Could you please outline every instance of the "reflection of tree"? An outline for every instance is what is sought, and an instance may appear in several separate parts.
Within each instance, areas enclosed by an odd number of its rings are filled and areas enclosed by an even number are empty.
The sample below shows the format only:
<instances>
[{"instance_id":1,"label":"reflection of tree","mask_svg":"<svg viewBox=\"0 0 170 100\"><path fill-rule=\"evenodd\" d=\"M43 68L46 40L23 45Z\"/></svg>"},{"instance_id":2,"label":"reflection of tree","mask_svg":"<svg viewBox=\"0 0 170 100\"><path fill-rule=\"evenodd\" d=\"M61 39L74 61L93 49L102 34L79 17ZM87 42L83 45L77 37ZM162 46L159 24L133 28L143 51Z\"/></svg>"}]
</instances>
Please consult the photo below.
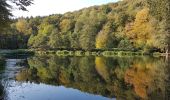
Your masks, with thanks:
<instances>
[{"instance_id":1,"label":"reflection of tree","mask_svg":"<svg viewBox=\"0 0 170 100\"><path fill-rule=\"evenodd\" d=\"M166 84L166 96L167 94L166 99L167 100L170 98L170 72L169 74L170 70L170 58L169 56L168 61L166 58L167 62L167 67L168 65L166 72L168 76Z\"/></svg>"},{"instance_id":2,"label":"reflection of tree","mask_svg":"<svg viewBox=\"0 0 170 100\"><path fill-rule=\"evenodd\" d=\"M0 58L0 72L4 71L5 67L5 65L4 67L5 63L4 59Z\"/></svg>"},{"instance_id":3,"label":"reflection of tree","mask_svg":"<svg viewBox=\"0 0 170 100\"><path fill-rule=\"evenodd\" d=\"M96 67L95 65L96 70L99 74L101 77L102 75L102 77L106 82L110 82L109 71L108 73L109 70L107 66L106 67L105 59L103 59L100 57L96 57L95 61Z\"/></svg>"},{"instance_id":4,"label":"reflection of tree","mask_svg":"<svg viewBox=\"0 0 170 100\"><path fill-rule=\"evenodd\" d=\"M4 83L3 85L2 80L3 76L2 73L5 69L5 60L0 58L0 80L1 78L0 85L0 100L3 100L5 98L5 94Z\"/></svg>"},{"instance_id":5,"label":"reflection of tree","mask_svg":"<svg viewBox=\"0 0 170 100\"><path fill-rule=\"evenodd\" d=\"M153 60L149 58L150 59L145 59L137 60L133 61L133 63L129 69L127 71L126 69L125 78L125 82L129 83L130 84L134 87L134 90L137 95L143 99L147 99L151 98L155 100L155 99L159 100L163 98L164 98L165 90L165 80L167 76L166 77L165 71L165 67L166 67L164 63L163 64L163 59L155 60ZM158 98L155 98L156 97Z\"/></svg>"},{"instance_id":6,"label":"reflection of tree","mask_svg":"<svg viewBox=\"0 0 170 100\"><path fill-rule=\"evenodd\" d=\"M43 83L54 85L64 85L65 87L69 87L81 90L82 91L94 94L102 95L108 97L112 97L116 96L118 100L126 100L147 99L155 97L161 99L165 97L165 77L166 79L165 67L163 59L144 58L115 58L93 57L58 57L53 55L51 56L38 56L27 59L30 67L25 69L21 70L21 72L17 74L16 79L20 81L30 81L38 83L42 82Z\"/></svg>"}]
</instances>

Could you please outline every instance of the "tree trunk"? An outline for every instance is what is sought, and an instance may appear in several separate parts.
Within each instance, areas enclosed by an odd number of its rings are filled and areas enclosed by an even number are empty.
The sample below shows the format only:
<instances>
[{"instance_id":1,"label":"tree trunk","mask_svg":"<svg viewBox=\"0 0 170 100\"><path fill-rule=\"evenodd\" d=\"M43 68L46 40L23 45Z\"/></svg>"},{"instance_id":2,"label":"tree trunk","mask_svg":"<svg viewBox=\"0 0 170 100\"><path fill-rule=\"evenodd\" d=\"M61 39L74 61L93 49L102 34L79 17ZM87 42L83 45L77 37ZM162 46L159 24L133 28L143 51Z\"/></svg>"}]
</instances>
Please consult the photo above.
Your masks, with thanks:
<instances>
[{"instance_id":1,"label":"tree trunk","mask_svg":"<svg viewBox=\"0 0 170 100\"><path fill-rule=\"evenodd\" d=\"M169 53L169 49L167 47L166 52L167 55Z\"/></svg>"},{"instance_id":2,"label":"tree trunk","mask_svg":"<svg viewBox=\"0 0 170 100\"><path fill-rule=\"evenodd\" d=\"M169 55L170 51L169 53L170 46L169 44L166 50L166 61L168 61Z\"/></svg>"}]
</instances>

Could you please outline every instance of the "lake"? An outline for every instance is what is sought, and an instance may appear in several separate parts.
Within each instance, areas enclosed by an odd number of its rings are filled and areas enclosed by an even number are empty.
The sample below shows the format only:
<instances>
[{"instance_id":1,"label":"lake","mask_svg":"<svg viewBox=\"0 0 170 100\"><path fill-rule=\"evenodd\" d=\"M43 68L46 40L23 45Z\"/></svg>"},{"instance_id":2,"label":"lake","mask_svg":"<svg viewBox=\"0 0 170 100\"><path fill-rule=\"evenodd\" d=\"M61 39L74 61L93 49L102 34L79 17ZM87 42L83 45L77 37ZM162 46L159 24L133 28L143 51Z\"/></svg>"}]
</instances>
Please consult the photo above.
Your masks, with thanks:
<instances>
[{"instance_id":1,"label":"lake","mask_svg":"<svg viewBox=\"0 0 170 100\"><path fill-rule=\"evenodd\" d=\"M4 57L0 58L0 79L1 77L0 86L0 95L2 100L170 100L170 63L163 57L107 57L103 57L87 56L85 57L81 56L79 57L69 56L43 55L35 55L37 56L26 57L20 56Z\"/></svg>"}]
</instances>

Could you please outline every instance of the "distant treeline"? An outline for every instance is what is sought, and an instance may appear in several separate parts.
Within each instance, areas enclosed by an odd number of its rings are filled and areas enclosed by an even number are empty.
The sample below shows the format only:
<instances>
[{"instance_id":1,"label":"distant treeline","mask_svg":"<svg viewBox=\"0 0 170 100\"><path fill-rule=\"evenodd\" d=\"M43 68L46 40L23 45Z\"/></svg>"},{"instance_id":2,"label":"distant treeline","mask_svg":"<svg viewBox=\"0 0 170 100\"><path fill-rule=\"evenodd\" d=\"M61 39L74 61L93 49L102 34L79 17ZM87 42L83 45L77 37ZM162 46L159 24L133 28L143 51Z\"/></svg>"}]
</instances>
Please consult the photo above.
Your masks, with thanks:
<instances>
[{"instance_id":1,"label":"distant treeline","mask_svg":"<svg viewBox=\"0 0 170 100\"><path fill-rule=\"evenodd\" d=\"M146 5L145 0L123 0L125 1L120 1L116 3L111 3L104 5L91 7L82 9L78 11L70 12L63 14L64 15L58 14L52 15L44 17L39 17L21 18L14 20L8 29L0 35L0 48L5 49L29 48L34 49L55 49L60 48L65 49L69 49L73 48L86 50L103 49L108 49L117 48L125 50L135 50L152 51L157 50L164 52L167 45L167 38L166 40L168 34L165 29L165 22L163 19L159 20L152 16L149 9Z\"/></svg>"}]
</instances>

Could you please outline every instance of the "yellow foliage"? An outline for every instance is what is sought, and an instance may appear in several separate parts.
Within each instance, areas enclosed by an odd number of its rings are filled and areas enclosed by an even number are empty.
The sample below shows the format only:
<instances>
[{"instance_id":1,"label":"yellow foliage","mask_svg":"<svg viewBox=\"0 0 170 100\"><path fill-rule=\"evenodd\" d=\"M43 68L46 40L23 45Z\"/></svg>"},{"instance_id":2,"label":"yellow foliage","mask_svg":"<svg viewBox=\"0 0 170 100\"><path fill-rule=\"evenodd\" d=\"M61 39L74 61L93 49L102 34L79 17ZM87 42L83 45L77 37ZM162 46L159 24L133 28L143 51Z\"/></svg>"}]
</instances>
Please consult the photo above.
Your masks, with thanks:
<instances>
[{"instance_id":1,"label":"yellow foliage","mask_svg":"<svg viewBox=\"0 0 170 100\"><path fill-rule=\"evenodd\" d=\"M104 59L100 57L96 57L95 62L96 66L95 67L100 76L107 82L110 82L110 79L108 69L106 65L105 64L105 60Z\"/></svg>"},{"instance_id":2,"label":"yellow foliage","mask_svg":"<svg viewBox=\"0 0 170 100\"><path fill-rule=\"evenodd\" d=\"M62 70L61 71L59 75L59 79L62 84L68 84L69 82L69 77L67 76L67 72L66 72Z\"/></svg>"},{"instance_id":3,"label":"yellow foliage","mask_svg":"<svg viewBox=\"0 0 170 100\"><path fill-rule=\"evenodd\" d=\"M135 22L133 24L131 23L127 24L125 30L127 38L128 36L131 40L132 39L133 42L136 47L140 47L152 44L155 41L151 39L154 39L152 38L155 32L154 28L151 22L150 23L149 9L145 8L144 9L138 12L136 16Z\"/></svg>"},{"instance_id":4,"label":"yellow foliage","mask_svg":"<svg viewBox=\"0 0 170 100\"><path fill-rule=\"evenodd\" d=\"M107 33L100 32L97 36L96 39L96 48L105 48L106 46L106 44L108 37Z\"/></svg>"},{"instance_id":5,"label":"yellow foliage","mask_svg":"<svg viewBox=\"0 0 170 100\"><path fill-rule=\"evenodd\" d=\"M103 48L107 48L107 44L109 37L109 33L110 33L112 29L111 28L111 23L106 23L103 28L98 34L96 38L96 48L100 48L99 49Z\"/></svg>"},{"instance_id":6,"label":"yellow foliage","mask_svg":"<svg viewBox=\"0 0 170 100\"><path fill-rule=\"evenodd\" d=\"M24 69L20 71L16 76L16 80L19 81L26 81L29 77L30 73L29 75L29 70L28 69Z\"/></svg>"},{"instance_id":7,"label":"yellow foliage","mask_svg":"<svg viewBox=\"0 0 170 100\"><path fill-rule=\"evenodd\" d=\"M28 26L29 28L27 21L23 19L19 19L17 23L16 22L16 27L17 29L20 33L29 34L30 29L29 31Z\"/></svg>"},{"instance_id":8,"label":"yellow foliage","mask_svg":"<svg viewBox=\"0 0 170 100\"><path fill-rule=\"evenodd\" d=\"M135 25L138 26L139 25L140 27L141 24L149 21L149 9L147 8L145 8L143 9L136 14Z\"/></svg>"},{"instance_id":9,"label":"yellow foliage","mask_svg":"<svg viewBox=\"0 0 170 100\"><path fill-rule=\"evenodd\" d=\"M61 21L59 27L60 25L60 30L61 28L63 32L64 30L64 32L69 30L70 28L71 30L72 24L71 20L67 19L65 19Z\"/></svg>"}]
</instances>

